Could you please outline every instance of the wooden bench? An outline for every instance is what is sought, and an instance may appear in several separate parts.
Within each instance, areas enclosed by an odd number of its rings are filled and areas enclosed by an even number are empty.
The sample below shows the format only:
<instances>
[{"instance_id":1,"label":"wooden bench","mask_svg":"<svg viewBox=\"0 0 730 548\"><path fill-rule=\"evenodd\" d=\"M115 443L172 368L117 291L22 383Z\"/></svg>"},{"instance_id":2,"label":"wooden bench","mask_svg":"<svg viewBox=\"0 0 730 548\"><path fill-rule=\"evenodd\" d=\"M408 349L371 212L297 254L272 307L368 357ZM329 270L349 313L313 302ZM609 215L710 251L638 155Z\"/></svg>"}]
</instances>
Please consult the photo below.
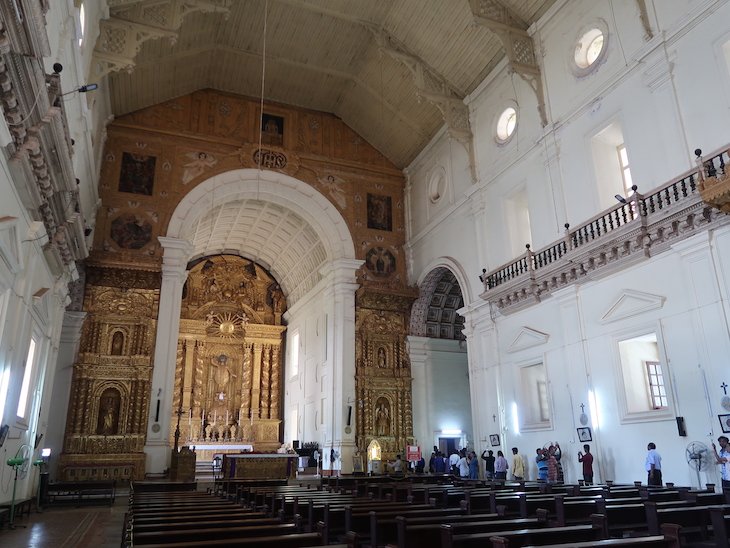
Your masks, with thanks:
<instances>
[{"instance_id":1,"label":"wooden bench","mask_svg":"<svg viewBox=\"0 0 730 548\"><path fill-rule=\"evenodd\" d=\"M397 543L388 545L400 548L413 548L432 545L440 533L441 526L444 522L429 518L415 518L400 516L395 519L397 526ZM482 523L486 521L499 530L543 527L548 525L546 512L541 512L538 518L520 518L509 520L504 520L502 515L494 514L454 516L448 518L448 522L451 526L473 523Z\"/></svg>"},{"instance_id":2,"label":"wooden bench","mask_svg":"<svg viewBox=\"0 0 730 548\"><path fill-rule=\"evenodd\" d=\"M1 508L0 509L0 529L4 528L4 523L9 522L10 517L10 513L9 509Z\"/></svg>"},{"instance_id":3,"label":"wooden bench","mask_svg":"<svg viewBox=\"0 0 730 548\"><path fill-rule=\"evenodd\" d=\"M15 507L14 514L14 518L18 517L22 517L23 515L30 516L32 508L35 503L35 498L31 497L31 498L20 499L15 501L14 505ZM10 514L11 504L0 504L0 510L7 510L8 514ZM0 518L0 525L2 522L2 518Z\"/></svg>"},{"instance_id":4,"label":"wooden bench","mask_svg":"<svg viewBox=\"0 0 730 548\"><path fill-rule=\"evenodd\" d=\"M206 545L209 539L233 539L275 536L299 533L295 523L283 524L279 523L274 525L263 525L243 526L239 525L232 527L178 528L174 530L138 532L134 529L132 536L134 546L152 544L196 541L201 545Z\"/></svg>"},{"instance_id":5,"label":"wooden bench","mask_svg":"<svg viewBox=\"0 0 730 548\"><path fill-rule=\"evenodd\" d=\"M317 546L323 545L321 536L316 533L297 533L299 534L281 535L262 537L257 537L241 539L214 539L206 540L204 546L218 548L247 548L251 547L262 548L299 548ZM148 548L201 548L200 540L191 542L174 542L144 545ZM344 546L354 548L355 545L345 544Z\"/></svg>"},{"instance_id":6,"label":"wooden bench","mask_svg":"<svg viewBox=\"0 0 730 548\"><path fill-rule=\"evenodd\" d=\"M662 535L655 536L628 538L600 540L594 540L586 542L565 543L546 545L541 545L540 548L598 548L605 547L609 548L618 547L631 547L640 548L647 547L670 548L680 548L679 536L678 535L679 526L671 524L666 524L662 526ZM526 546L522 548L535 548L535 546Z\"/></svg>"},{"instance_id":7,"label":"wooden bench","mask_svg":"<svg viewBox=\"0 0 730 548\"><path fill-rule=\"evenodd\" d=\"M441 548L455 548L484 547L490 540L493 546L524 546L530 544L542 545L560 541L575 542L600 540L606 538L605 517L601 515L594 515L593 524L562 527L549 527L539 528L494 530L482 531L477 528L475 533L458 532L465 529L466 524L458 526L446 525L441 525Z\"/></svg>"},{"instance_id":8,"label":"wooden bench","mask_svg":"<svg viewBox=\"0 0 730 548\"><path fill-rule=\"evenodd\" d=\"M672 508L661 508L659 503L647 501L645 507L647 525L650 536L659 534L661 524L672 523L681 526L680 534L684 537L698 537L703 540L708 540L711 517L709 506L691 506ZM720 508L725 514L730 513L730 505L714 506L716 513Z\"/></svg>"},{"instance_id":9,"label":"wooden bench","mask_svg":"<svg viewBox=\"0 0 730 548\"><path fill-rule=\"evenodd\" d=\"M730 548L730 515L728 515L724 507L710 507L709 509L715 545L719 548Z\"/></svg>"},{"instance_id":10,"label":"wooden bench","mask_svg":"<svg viewBox=\"0 0 730 548\"><path fill-rule=\"evenodd\" d=\"M47 493L48 501L52 503L65 502L70 502L74 503L78 506L85 503L93 504L100 503L108 503L110 506L114 504L116 493L116 481L80 481L78 482L59 482L49 483Z\"/></svg>"}]
</instances>

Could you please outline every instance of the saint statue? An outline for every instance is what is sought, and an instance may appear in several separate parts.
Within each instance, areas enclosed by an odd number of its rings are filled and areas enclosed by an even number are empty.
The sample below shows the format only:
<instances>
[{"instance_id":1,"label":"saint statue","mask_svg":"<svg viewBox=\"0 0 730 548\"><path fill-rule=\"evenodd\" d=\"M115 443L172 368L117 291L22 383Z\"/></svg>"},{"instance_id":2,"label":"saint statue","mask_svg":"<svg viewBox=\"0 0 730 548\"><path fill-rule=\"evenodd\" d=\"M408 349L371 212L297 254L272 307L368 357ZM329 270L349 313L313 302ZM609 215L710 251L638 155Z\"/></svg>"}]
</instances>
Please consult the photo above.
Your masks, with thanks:
<instances>
[{"instance_id":1,"label":"saint statue","mask_svg":"<svg viewBox=\"0 0 730 548\"><path fill-rule=\"evenodd\" d=\"M376 434L380 436L385 436L389 435L390 431L390 423L389 410L384 401L381 401L379 405L376 409L375 418Z\"/></svg>"},{"instance_id":2,"label":"saint statue","mask_svg":"<svg viewBox=\"0 0 730 548\"><path fill-rule=\"evenodd\" d=\"M114 435L114 410L110 405L106 410L105 414L103 418L103 422L102 433L105 435Z\"/></svg>"},{"instance_id":3,"label":"saint statue","mask_svg":"<svg viewBox=\"0 0 730 548\"><path fill-rule=\"evenodd\" d=\"M387 366L387 362L385 349L383 347L379 347L378 349L377 356L378 354L377 361L378 367L382 368L386 368Z\"/></svg>"}]
</instances>

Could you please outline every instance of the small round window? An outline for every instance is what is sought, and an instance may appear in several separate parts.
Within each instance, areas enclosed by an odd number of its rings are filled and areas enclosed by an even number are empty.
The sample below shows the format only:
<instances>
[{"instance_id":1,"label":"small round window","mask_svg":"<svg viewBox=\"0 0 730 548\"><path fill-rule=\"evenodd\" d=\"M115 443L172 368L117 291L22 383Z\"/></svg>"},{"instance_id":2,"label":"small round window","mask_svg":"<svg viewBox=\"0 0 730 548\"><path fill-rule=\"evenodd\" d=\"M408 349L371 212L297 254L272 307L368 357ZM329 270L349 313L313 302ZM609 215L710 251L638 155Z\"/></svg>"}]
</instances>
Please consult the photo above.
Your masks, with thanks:
<instances>
[{"instance_id":1,"label":"small round window","mask_svg":"<svg viewBox=\"0 0 730 548\"><path fill-rule=\"evenodd\" d=\"M501 142L505 142L509 140L515 131L517 122L517 113L514 107L508 107L503 111L498 120L497 125L497 139Z\"/></svg>"},{"instance_id":2,"label":"small round window","mask_svg":"<svg viewBox=\"0 0 730 548\"><path fill-rule=\"evenodd\" d=\"M581 36L575 47L574 60L577 66L581 69L586 69L594 65L603 52L605 45L605 36L603 31L598 28L592 28Z\"/></svg>"}]
</instances>

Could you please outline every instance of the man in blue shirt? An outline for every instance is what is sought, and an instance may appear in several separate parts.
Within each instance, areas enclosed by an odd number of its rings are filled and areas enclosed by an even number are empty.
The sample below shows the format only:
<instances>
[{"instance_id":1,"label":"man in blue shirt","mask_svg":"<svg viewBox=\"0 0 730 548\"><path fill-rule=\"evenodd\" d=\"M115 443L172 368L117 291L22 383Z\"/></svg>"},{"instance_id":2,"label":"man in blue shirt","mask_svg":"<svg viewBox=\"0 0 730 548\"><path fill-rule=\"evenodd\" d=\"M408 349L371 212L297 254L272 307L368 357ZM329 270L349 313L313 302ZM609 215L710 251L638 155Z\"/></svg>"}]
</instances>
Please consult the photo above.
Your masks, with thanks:
<instances>
[{"instance_id":1,"label":"man in blue shirt","mask_svg":"<svg viewBox=\"0 0 730 548\"><path fill-rule=\"evenodd\" d=\"M661 455L656 450L656 445L652 442L650 442L647 447L648 452L645 461L645 468L648 474L647 484L650 486L662 486Z\"/></svg>"}]
</instances>

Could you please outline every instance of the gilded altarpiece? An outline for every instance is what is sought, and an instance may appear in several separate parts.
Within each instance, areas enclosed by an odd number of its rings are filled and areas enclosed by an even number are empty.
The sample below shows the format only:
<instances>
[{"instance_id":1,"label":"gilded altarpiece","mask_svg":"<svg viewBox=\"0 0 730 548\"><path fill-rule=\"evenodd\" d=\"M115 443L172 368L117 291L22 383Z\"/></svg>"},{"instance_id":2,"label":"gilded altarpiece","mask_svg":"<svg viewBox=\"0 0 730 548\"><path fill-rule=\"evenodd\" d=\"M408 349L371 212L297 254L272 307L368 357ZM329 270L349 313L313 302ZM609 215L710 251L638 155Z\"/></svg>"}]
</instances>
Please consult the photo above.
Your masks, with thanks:
<instances>
[{"instance_id":1,"label":"gilded altarpiece","mask_svg":"<svg viewBox=\"0 0 730 548\"><path fill-rule=\"evenodd\" d=\"M180 412L180 443L195 446L199 457L203 459L230 448L232 453L242 445L251 445L256 451L269 451L280 447L283 354L282 350L285 327L280 324L286 301L279 285L263 268L236 255L206 257L190 268L183 294L175 379L175 397L173 403L170 437L172 443Z\"/></svg>"},{"instance_id":2,"label":"gilded altarpiece","mask_svg":"<svg viewBox=\"0 0 730 548\"><path fill-rule=\"evenodd\" d=\"M88 313L83 328L79 351L73 374L63 453L60 458L59 477L66 480L123 479L143 479L145 471L144 447L147 423L152 365L152 351L155 336L160 282L159 273L116 269L89 268L82 309Z\"/></svg>"},{"instance_id":3,"label":"gilded altarpiece","mask_svg":"<svg viewBox=\"0 0 730 548\"><path fill-rule=\"evenodd\" d=\"M362 287L356 294L356 362L357 432L357 446L362 450L368 447L371 441L377 439L382 449L382 459L393 459L397 453L403 452L406 445L413 443L412 386L411 368L406 346L411 305L416 297L415 291L387 292L370 287Z\"/></svg>"}]
</instances>

